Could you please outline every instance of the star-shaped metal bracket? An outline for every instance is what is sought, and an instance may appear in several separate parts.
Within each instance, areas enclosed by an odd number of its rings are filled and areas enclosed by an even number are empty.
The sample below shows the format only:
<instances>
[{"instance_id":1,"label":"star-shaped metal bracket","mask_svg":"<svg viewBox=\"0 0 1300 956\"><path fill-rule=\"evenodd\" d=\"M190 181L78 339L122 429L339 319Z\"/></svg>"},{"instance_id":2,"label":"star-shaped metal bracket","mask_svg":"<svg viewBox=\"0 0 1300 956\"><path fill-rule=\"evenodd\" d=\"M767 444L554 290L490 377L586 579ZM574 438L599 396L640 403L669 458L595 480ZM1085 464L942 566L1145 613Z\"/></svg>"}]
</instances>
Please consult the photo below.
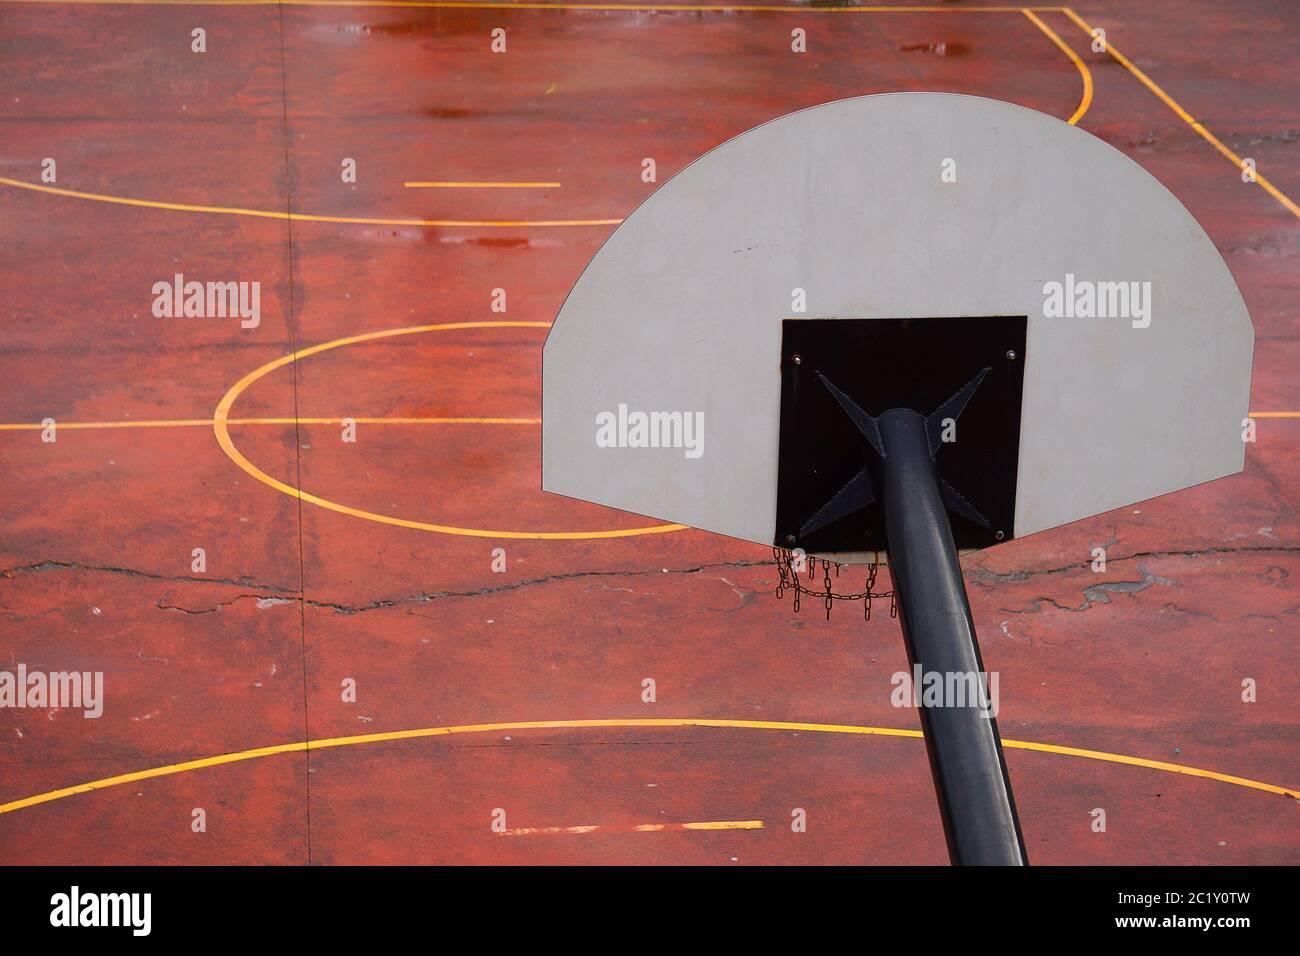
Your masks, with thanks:
<instances>
[{"instance_id":1,"label":"star-shaped metal bracket","mask_svg":"<svg viewBox=\"0 0 1300 956\"><path fill-rule=\"evenodd\" d=\"M800 527L800 537L804 537L839 520L865 508L876 499L868 468L864 466ZM926 417L926 428L930 457L934 461L944 444L942 437L946 420L956 421L968 404L980 384L992 369L987 367ZM818 370L817 376L882 461L888 457L876 419L869 415L844 392ZM962 495L945 480L938 478L945 505L952 511L987 529L991 527L990 521Z\"/></svg>"}]
</instances>

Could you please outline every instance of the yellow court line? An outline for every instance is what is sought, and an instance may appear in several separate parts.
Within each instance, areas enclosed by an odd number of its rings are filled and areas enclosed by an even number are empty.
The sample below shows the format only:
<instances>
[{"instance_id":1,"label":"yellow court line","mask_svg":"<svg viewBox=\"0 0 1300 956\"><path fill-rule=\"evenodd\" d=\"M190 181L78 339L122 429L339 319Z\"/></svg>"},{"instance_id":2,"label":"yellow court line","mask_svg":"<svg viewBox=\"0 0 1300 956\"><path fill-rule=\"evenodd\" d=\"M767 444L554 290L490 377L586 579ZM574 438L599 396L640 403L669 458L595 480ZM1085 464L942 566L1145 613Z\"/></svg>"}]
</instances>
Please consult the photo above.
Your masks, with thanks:
<instances>
[{"instance_id":1,"label":"yellow court line","mask_svg":"<svg viewBox=\"0 0 1300 956\"><path fill-rule=\"evenodd\" d=\"M60 196L121 205L178 211L266 218L284 221L366 225L427 227L568 227L614 225L621 223L622 219L525 220L471 220L376 218L329 216L279 211L178 203L124 197L67 189L0 177L0 184Z\"/></svg>"},{"instance_id":2,"label":"yellow court line","mask_svg":"<svg viewBox=\"0 0 1300 956\"><path fill-rule=\"evenodd\" d=\"M1069 125L1076 125L1086 113L1090 106L1093 98L1093 83L1090 71L1084 62L1064 40L1031 10L1026 8L1021 11L1073 62L1081 77L1083 85L1083 91L1080 102L1074 113L1067 121Z\"/></svg>"},{"instance_id":3,"label":"yellow court line","mask_svg":"<svg viewBox=\"0 0 1300 956\"><path fill-rule=\"evenodd\" d=\"M1107 35L1105 46L1108 53L1142 83L1195 131L1240 169L1245 169L1244 161L1194 118L1157 84L1118 50ZM1300 218L1300 207L1267 179L1263 174L1256 170L1254 176L1257 183L1293 214ZM1092 27L1067 6L1061 10L1082 30L1091 37Z\"/></svg>"},{"instance_id":4,"label":"yellow court line","mask_svg":"<svg viewBox=\"0 0 1300 956\"><path fill-rule=\"evenodd\" d=\"M684 829L691 830L723 830L746 829L761 829L765 827L763 821L753 820L755 821L726 821L692 822L681 824Z\"/></svg>"},{"instance_id":5,"label":"yellow court line","mask_svg":"<svg viewBox=\"0 0 1300 956\"><path fill-rule=\"evenodd\" d=\"M702 831L719 831L764 829L765 825L762 820L747 820L743 821L711 821L676 823L654 823L635 825L599 824L560 826L546 826L511 828L498 832L503 836L527 836L573 834L583 835L595 832L642 833L689 830Z\"/></svg>"},{"instance_id":6,"label":"yellow court line","mask_svg":"<svg viewBox=\"0 0 1300 956\"><path fill-rule=\"evenodd\" d=\"M795 722L697 718L612 718L600 719L524 721L445 726L294 742L229 753L108 777L0 804L1 814L85 793L130 783L275 755L349 746L451 735L543 730L602 728L713 728L763 730L916 738L923 737L919 730L898 728ZM1300 799L1300 791L1254 780L1188 766L1120 754L1034 742L1003 739L1005 748L1042 752L1139 767L1206 779Z\"/></svg>"},{"instance_id":7,"label":"yellow court line","mask_svg":"<svg viewBox=\"0 0 1300 956\"><path fill-rule=\"evenodd\" d=\"M542 423L540 418L482 417L378 417L326 418L316 417L284 418L267 417L259 418L226 419L226 425L261 425L342 424L346 419L358 424L489 424L534 425ZM193 419L86 422L55 422L58 430L68 430L213 426L214 418ZM40 423L0 423L0 431L19 430L43 430L46 426Z\"/></svg>"},{"instance_id":8,"label":"yellow court line","mask_svg":"<svg viewBox=\"0 0 1300 956\"><path fill-rule=\"evenodd\" d=\"M356 508L314 495L272 477L259 469L236 448L228 432L229 412L238 397L255 382L275 370L321 352L368 341L411 334L469 329L500 328L550 328L550 323L517 321L481 321L475 322L446 323L378 331L341 338L298 350L267 363L247 374L226 392L214 412L212 424L218 444L239 468L266 485L289 496L338 513L382 524L430 532L473 537L538 540L579 540L619 538L686 530L681 524L664 524L632 528L577 532L542 531L530 532L468 528L415 521Z\"/></svg>"},{"instance_id":9,"label":"yellow court line","mask_svg":"<svg viewBox=\"0 0 1300 956\"><path fill-rule=\"evenodd\" d=\"M1249 411L1247 417L1258 418L1300 418L1300 411L1287 411L1269 412Z\"/></svg>"},{"instance_id":10,"label":"yellow court line","mask_svg":"<svg viewBox=\"0 0 1300 956\"><path fill-rule=\"evenodd\" d=\"M560 188L561 184L557 182L466 182L444 181L412 181L402 184L407 188Z\"/></svg>"}]
</instances>

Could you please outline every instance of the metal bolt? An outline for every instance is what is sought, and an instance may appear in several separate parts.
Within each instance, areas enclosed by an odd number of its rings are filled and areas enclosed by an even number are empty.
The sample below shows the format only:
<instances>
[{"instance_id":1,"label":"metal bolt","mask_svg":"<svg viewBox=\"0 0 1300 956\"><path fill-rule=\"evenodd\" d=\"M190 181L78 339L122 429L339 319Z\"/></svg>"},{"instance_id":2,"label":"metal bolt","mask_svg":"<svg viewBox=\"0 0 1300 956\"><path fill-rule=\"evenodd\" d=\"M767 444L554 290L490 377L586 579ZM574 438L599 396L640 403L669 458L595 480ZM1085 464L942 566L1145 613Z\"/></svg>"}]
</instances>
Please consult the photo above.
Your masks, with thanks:
<instances>
[{"instance_id":1,"label":"metal bolt","mask_svg":"<svg viewBox=\"0 0 1300 956\"><path fill-rule=\"evenodd\" d=\"M798 354L794 354L791 359L792 363L797 366L802 364L802 357Z\"/></svg>"},{"instance_id":2,"label":"metal bolt","mask_svg":"<svg viewBox=\"0 0 1300 956\"><path fill-rule=\"evenodd\" d=\"M1017 358L1015 350L1008 350L1005 354L1007 359L1013 361Z\"/></svg>"},{"instance_id":3,"label":"metal bolt","mask_svg":"<svg viewBox=\"0 0 1300 956\"><path fill-rule=\"evenodd\" d=\"M796 543L796 535L790 534L785 537L786 544L792 545Z\"/></svg>"},{"instance_id":4,"label":"metal bolt","mask_svg":"<svg viewBox=\"0 0 1300 956\"><path fill-rule=\"evenodd\" d=\"M995 532L995 539L1000 541L1004 539L1005 536L1003 531L999 530Z\"/></svg>"}]
</instances>

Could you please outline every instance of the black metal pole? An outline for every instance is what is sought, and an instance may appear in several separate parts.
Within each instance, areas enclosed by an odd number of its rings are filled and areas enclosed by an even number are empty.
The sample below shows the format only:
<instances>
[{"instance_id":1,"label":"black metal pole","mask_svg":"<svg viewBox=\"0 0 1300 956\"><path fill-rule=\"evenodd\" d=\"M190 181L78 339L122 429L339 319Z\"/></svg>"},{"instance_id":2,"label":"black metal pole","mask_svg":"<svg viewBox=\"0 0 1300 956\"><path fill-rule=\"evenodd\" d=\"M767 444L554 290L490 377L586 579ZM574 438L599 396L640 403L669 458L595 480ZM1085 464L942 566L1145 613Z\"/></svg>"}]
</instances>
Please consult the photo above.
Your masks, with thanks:
<instances>
[{"instance_id":1,"label":"black metal pole","mask_svg":"<svg viewBox=\"0 0 1300 956\"><path fill-rule=\"evenodd\" d=\"M910 409L893 409L877 419L884 451L881 498L885 514L889 562L912 673L936 674L947 683L973 674L985 676L957 553L929 445L925 417ZM1026 865L1027 859L995 719L982 700L957 707L949 698L940 706L925 706L922 687L916 687L921 722L951 860L954 865Z\"/></svg>"}]
</instances>

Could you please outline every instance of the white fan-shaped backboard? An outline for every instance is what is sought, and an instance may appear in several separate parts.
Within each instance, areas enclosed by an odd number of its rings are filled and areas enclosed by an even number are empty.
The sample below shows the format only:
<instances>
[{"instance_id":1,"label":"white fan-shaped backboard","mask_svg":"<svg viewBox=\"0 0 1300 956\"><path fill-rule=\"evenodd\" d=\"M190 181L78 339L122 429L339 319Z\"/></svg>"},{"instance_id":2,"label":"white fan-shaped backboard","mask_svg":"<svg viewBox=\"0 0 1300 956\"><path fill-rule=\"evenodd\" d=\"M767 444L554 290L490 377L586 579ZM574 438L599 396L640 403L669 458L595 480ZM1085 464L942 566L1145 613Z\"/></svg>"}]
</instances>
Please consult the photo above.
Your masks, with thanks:
<instances>
[{"instance_id":1,"label":"white fan-shaped backboard","mask_svg":"<svg viewBox=\"0 0 1300 956\"><path fill-rule=\"evenodd\" d=\"M803 110L741 134L708 153L659 188L608 239L573 288L544 344L543 487L549 491L764 544L774 543L782 320L789 318L886 318L1028 316L1014 530L1018 537L1242 470L1253 341L1251 322L1233 279L1209 238L1174 196L1137 164L1099 139L1048 115L999 101L953 94L909 93L858 97ZM627 420L635 412L679 413L703 424L702 441L689 447L629 447ZM1056 316L1051 282L1079 303L1088 282L1101 294L1103 317ZM1137 293L1123 311L1122 290Z\"/></svg>"}]
</instances>

